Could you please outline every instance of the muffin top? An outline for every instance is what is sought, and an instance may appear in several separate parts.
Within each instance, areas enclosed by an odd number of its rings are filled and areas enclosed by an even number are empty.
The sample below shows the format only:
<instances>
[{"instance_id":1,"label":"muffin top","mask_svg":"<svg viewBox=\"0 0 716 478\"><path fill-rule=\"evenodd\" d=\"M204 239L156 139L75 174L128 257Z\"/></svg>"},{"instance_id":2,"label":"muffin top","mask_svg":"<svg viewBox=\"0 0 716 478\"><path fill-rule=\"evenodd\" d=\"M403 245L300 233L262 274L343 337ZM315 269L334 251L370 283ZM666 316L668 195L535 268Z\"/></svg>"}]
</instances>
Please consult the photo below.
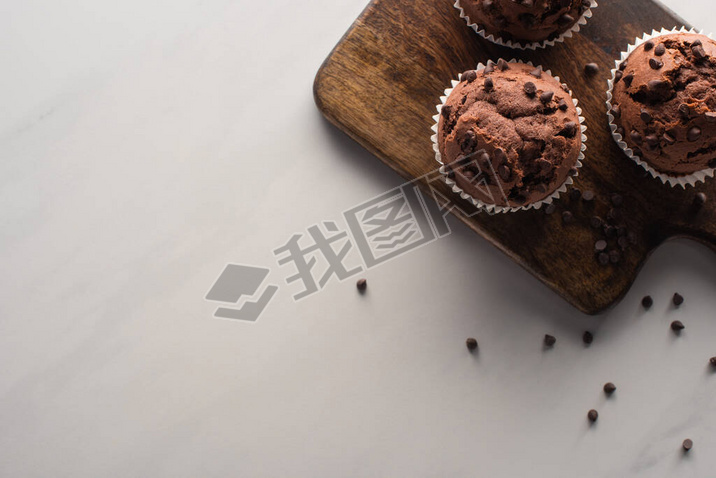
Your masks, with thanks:
<instances>
[{"instance_id":1,"label":"muffin top","mask_svg":"<svg viewBox=\"0 0 716 478\"><path fill-rule=\"evenodd\" d=\"M716 155L716 42L703 35L684 33L675 33L657 37L638 46L618 68L613 89L612 112L617 131L634 153L660 172L673 176L686 175L715 165Z\"/></svg>"},{"instance_id":2,"label":"muffin top","mask_svg":"<svg viewBox=\"0 0 716 478\"><path fill-rule=\"evenodd\" d=\"M468 71L462 74L460 83L455 87L441 109L438 127L438 147L449 175L464 192L485 203L509 207L524 206L546 198L559 189L576 166L581 148L581 129L577 110L566 87L539 68L520 63L509 63L501 60L478 71Z\"/></svg>"},{"instance_id":3,"label":"muffin top","mask_svg":"<svg viewBox=\"0 0 716 478\"><path fill-rule=\"evenodd\" d=\"M588 0L460 0L460 5L472 22L476 23L488 33L505 40L530 43L554 39L571 28L579 19L592 2Z\"/></svg>"}]
</instances>

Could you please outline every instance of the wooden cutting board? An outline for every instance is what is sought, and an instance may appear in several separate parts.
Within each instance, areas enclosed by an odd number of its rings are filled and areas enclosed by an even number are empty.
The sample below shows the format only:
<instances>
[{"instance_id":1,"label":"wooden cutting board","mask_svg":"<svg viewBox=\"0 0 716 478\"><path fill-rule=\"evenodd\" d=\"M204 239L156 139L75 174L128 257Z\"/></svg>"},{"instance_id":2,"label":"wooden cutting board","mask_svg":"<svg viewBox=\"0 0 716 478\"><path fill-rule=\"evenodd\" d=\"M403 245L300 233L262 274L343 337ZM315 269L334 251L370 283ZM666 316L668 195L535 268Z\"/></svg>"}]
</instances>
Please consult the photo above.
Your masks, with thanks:
<instances>
[{"instance_id":1,"label":"wooden cutting board","mask_svg":"<svg viewBox=\"0 0 716 478\"><path fill-rule=\"evenodd\" d=\"M320 68L314 84L315 101L326 118L378 157L401 176L412 181L436 169L430 136L435 107L442 92L459 73L489 59L517 58L545 66L567 83L578 99L588 126L586 160L574 184L580 189L594 191L597 199L590 204L576 198L561 196L555 215L533 210L504 215L470 214L475 209L457 197L460 209L454 213L470 227L583 312L595 315L618 302L626 293L650 253L670 237L687 236L716 248L716 179L687 190L670 188L650 177L622 153L610 135L605 112L607 80L617 55L644 32L685 25L674 13L652 0L601 0L592 17L577 35L547 50L523 51L497 46L478 37L460 17L451 0L373 0L355 22ZM617 264L600 265L595 256L593 244L605 234L589 225L594 214L604 218L612 207L611 198L616 192L625 198L617 222L636 234L636 245L630 244ZM705 192L710 199L703 208L694 212L693 201L697 192ZM586 77L583 71L585 63L595 62L602 68L596 77ZM561 217L564 211L572 212L577 221L566 225ZM442 182L438 187L442 195L456 197ZM421 187L427 192L427 184L421 180ZM619 248L611 238L610 248Z\"/></svg>"}]
</instances>

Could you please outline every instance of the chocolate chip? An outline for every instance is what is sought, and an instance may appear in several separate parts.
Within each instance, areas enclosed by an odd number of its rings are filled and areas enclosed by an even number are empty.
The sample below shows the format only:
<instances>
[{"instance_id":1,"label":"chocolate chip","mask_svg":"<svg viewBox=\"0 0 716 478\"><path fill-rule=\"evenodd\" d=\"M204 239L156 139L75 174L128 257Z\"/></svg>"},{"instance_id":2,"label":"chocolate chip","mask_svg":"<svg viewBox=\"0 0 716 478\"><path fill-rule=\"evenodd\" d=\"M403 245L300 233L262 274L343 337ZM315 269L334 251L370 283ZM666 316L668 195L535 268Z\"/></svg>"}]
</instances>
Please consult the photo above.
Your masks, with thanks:
<instances>
[{"instance_id":1,"label":"chocolate chip","mask_svg":"<svg viewBox=\"0 0 716 478\"><path fill-rule=\"evenodd\" d=\"M619 70L625 70L628 64L628 62L629 61L625 60L619 64Z\"/></svg>"},{"instance_id":2,"label":"chocolate chip","mask_svg":"<svg viewBox=\"0 0 716 478\"><path fill-rule=\"evenodd\" d=\"M657 45L654 50L654 54L657 56L662 56L666 51L665 45L662 43L661 43Z\"/></svg>"},{"instance_id":3,"label":"chocolate chip","mask_svg":"<svg viewBox=\"0 0 716 478\"><path fill-rule=\"evenodd\" d=\"M572 213L569 211L564 211L562 214L562 218L564 223L567 224L569 224L573 222L574 221L574 217Z\"/></svg>"},{"instance_id":4,"label":"chocolate chip","mask_svg":"<svg viewBox=\"0 0 716 478\"><path fill-rule=\"evenodd\" d=\"M527 95L531 97L535 95L537 90L537 89L534 83L530 82L526 82L524 85L524 90Z\"/></svg>"},{"instance_id":5,"label":"chocolate chip","mask_svg":"<svg viewBox=\"0 0 716 478\"><path fill-rule=\"evenodd\" d=\"M662 139L669 145L672 145L676 143L676 139L667 133L664 133L663 137L662 135Z\"/></svg>"},{"instance_id":6,"label":"chocolate chip","mask_svg":"<svg viewBox=\"0 0 716 478\"><path fill-rule=\"evenodd\" d=\"M577 132L577 124L574 122L570 121L570 122L565 123L563 128L559 135L563 135L569 138L571 138L575 136Z\"/></svg>"},{"instance_id":7,"label":"chocolate chip","mask_svg":"<svg viewBox=\"0 0 716 478\"><path fill-rule=\"evenodd\" d=\"M464 72L461 76L461 80L470 83L476 80L477 76L477 75L476 71L472 70L471 70Z\"/></svg>"},{"instance_id":8,"label":"chocolate chip","mask_svg":"<svg viewBox=\"0 0 716 478\"><path fill-rule=\"evenodd\" d=\"M612 264L616 264L620 262L621 258L621 256L620 252L616 250L613 250L609 252L609 257L610 261Z\"/></svg>"},{"instance_id":9,"label":"chocolate chip","mask_svg":"<svg viewBox=\"0 0 716 478\"><path fill-rule=\"evenodd\" d=\"M709 360L709 362L711 366L716 368L716 355L715 357L711 357Z\"/></svg>"},{"instance_id":10,"label":"chocolate chip","mask_svg":"<svg viewBox=\"0 0 716 478\"><path fill-rule=\"evenodd\" d=\"M678 307L683 304L685 298L678 293L675 293L672 298L672 301L675 306Z\"/></svg>"},{"instance_id":11,"label":"chocolate chip","mask_svg":"<svg viewBox=\"0 0 716 478\"><path fill-rule=\"evenodd\" d=\"M579 188L574 187L569 191L569 195L571 199L575 201L579 199L581 196L581 192Z\"/></svg>"},{"instance_id":12,"label":"chocolate chip","mask_svg":"<svg viewBox=\"0 0 716 478\"><path fill-rule=\"evenodd\" d=\"M642 138L641 134L637 131L636 132L635 130L630 132L630 137L633 142L638 145L642 145Z\"/></svg>"},{"instance_id":13,"label":"chocolate chip","mask_svg":"<svg viewBox=\"0 0 716 478\"><path fill-rule=\"evenodd\" d=\"M497 64L498 68L502 71L505 71L509 69L509 67L508 63L502 58L498 60Z\"/></svg>"},{"instance_id":14,"label":"chocolate chip","mask_svg":"<svg viewBox=\"0 0 716 478\"><path fill-rule=\"evenodd\" d=\"M443 118L448 119L451 113L452 109L453 108L449 105L444 105L441 110L441 116L442 114Z\"/></svg>"},{"instance_id":15,"label":"chocolate chip","mask_svg":"<svg viewBox=\"0 0 716 478\"><path fill-rule=\"evenodd\" d=\"M473 351L478 347L478 344L475 338L469 338L467 339L466 340L466 345L468 349L468 350Z\"/></svg>"},{"instance_id":16,"label":"chocolate chip","mask_svg":"<svg viewBox=\"0 0 716 478\"><path fill-rule=\"evenodd\" d=\"M587 75L591 76L596 75L599 71L599 66L595 63L589 63L585 65L584 70Z\"/></svg>"},{"instance_id":17,"label":"chocolate chip","mask_svg":"<svg viewBox=\"0 0 716 478\"><path fill-rule=\"evenodd\" d=\"M603 225L603 221L600 217L596 216L593 216L590 220L590 224L593 228L598 229L602 227Z\"/></svg>"},{"instance_id":18,"label":"chocolate chip","mask_svg":"<svg viewBox=\"0 0 716 478\"><path fill-rule=\"evenodd\" d=\"M686 452L690 451L693 447L693 441L690 439L685 439L682 444L683 450Z\"/></svg>"},{"instance_id":19,"label":"chocolate chip","mask_svg":"<svg viewBox=\"0 0 716 478\"><path fill-rule=\"evenodd\" d=\"M649 60L649 64L652 69L657 70L662 68L663 66L663 62L654 58L652 58Z\"/></svg>"},{"instance_id":20,"label":"chocolate chip","mask_svg":"<svg viewBox=\"0 0 716 478\"><path fill-rule=\"evenodd\" d=\"M634 77L635 76L631 73L630 73L623 77L623 81L626 86L629 87L630 87L633 81Z\"/></svg>"},{"instance_id":21,"label":"chocolate chip","mask_svg":"<svg viewBox=\"0 0 716 478\"><path fill-rule=\"evenodd\" d=\"M705 51L703 47L704 46L698 45L696 46L692 46L692 52L697 61L705 58L708 56Z\"/></svg>"},{"instance_id":22,"label":"chocolate chip","mask_svg":"<svg viewBox=\"0 0 716 478\"><path fill-rule=\"evenodd\" d=\"M690 116L691 111L689 105L685 104L680 104L678 108L679 113L683 116L688 119Z\"/></svg>"},{"instance_id":23,"label":"chocolate chip","mask_svg":"<svg viewBox=\"0 0 716 478\"><path fill-rule=\"evenodd\" d=\"M688 141L693 142L697 141L701 136L702 132L700 128L695 126L688 131L687 136Z\"/></svg>"},{"instance_id":24,"label":"chocolate chip","mask_svg":"<svg viewBox=\"0 0 716 478\"><path fill-rule=\"evenodd\" d=\"M652 117L648 111L644 109L641 109L640 116L640 117L643 122L648 124L649 123L652 121Z\"/></svg>"},{"instance_id":25,"label":"chocolate chip","mask_svg":"<svg viewBox=\"0 0 716 478\"><path fill-rule=\"evenodd\" d=\"M701 207L705 204L707 200L707 195L701 192L695 195L694 200L694 205L700 208Z\"/></svg>"},{"instance_id":26,"label":"chocolate chip","mask_svg":"<svg viewBox=\"0 0 716 478\"><path fill-rule=\"evenodd\" d=\"M552 214L556 211L556 207L554 203L551 203L546 207L545 212L547 215L551 215Z\"/></svg>"},{"instance_id":27,"label":"chocolate chip","mask_svg":"<svg viewBox=\"0 0 716 478\"><path fill-rule=\"evenodd\" d=\"M594 338L592 333L588 331L585 331L583 334L582 339L584 343L588 345L592 343Z\"/></svg>"},{"instance_id":28,"label":"chocolate chip","mask_svg":"<svg viewBox=\"0 0 716 478\"><path fill-rule=\"evenodd\" d=\"M605 225L604 228L604 232L607 237L608 238L612 238L616 237L617 233L617 228L613 226L609 225Z\"/></svg>"},{"instance_id":29,"label":"chocolate chip","mask_svg":"<svg viewBox=\"0 0 716 478\"><path fill-rule=\"evenodd\" d=\"M503 181L507 181L510 179L511 175L511 171L508 165L503 164L501 165L500 165L498 169L498 173L501 178Z\"/></svg>"},{"instance_id":30,"label":"chocolate chip","mask_svg":"<svg viewBox=\"0 0 716 478\"><path fill-rule=\"evenodd\" d=\"M609 255L607 253L603 252L598 255L598 260L601 265L606 266L610 261Z\"/></svg>"},{"instance_id":31,"label":"chocolate chip","mask_svg":"<svg viewBox=\"0 0 716 478\"><path fill-rule=\"evenodd\" d=\"M540 99L542 103L548 103L552 100L554 96L554 92L550 91L545 91L547 92L543 92L540 96Z\"/></svg>"},{"instance_id":32,"label":"chocolate chip","mask_svg":"<svg viewBox=\"0 0 716 478\"><path fill-rule=\"evenodd\" d=\"M593 191L589 190L587 190L582 194L582 198L584 201L591 202L594 198L595 196Z\"/></svg>"},{"instance_id":33,"label":"chocolate chip","mask_svg":"<svg viewBox=\"0 0 716 478\"><path fill-rule=\"evenodd\" d=\"M609 395L613 394L616 390L616 386L611 382L609 382L604 385L603 389L606 394Z\"/></svg>"},{"instance_id":34,"label":"chocolate chip","mask_svg":"<svg viewBox=\"0 0 716 478\"><path fill-rule=\"evenodd\" d=\"M706 120L710 122L716 121L716 112L706 112L704 116L705 116Z\"/></svg>"},{"instance_id":35,"label":"chocolate chip","mask_svg":"<svg viewBox=\"0 0 716 478\"><path fill-rule=\"evenodd\" d=\"M552 347L554 346L556 342L556 338L554 336L546 334L544 337L544 345L548 347Z\"/></svg>"},{"instance_id":36,"label":"chocolate chip","mask_svg":"<svg viewBox=\"0 0 716 478\"><path fill-rule=\"evenodd\" d=\"M601 252L605 250L606 250L607 246L608 246L607 241L603 240L598 240L595 244L595 249L597 252Z\"/></svg>"},{"instance_id":37,"label":"chocolate chip","mask_svg":"<svg viewBox=\"0 0 716 478\"><path fill-rule=\"evenodd\" d=\"M620 105L614 105L611 110L611 113L614 118L620 118L621 116L621 108L618 106Z\"/></svg>"},{"instance_id":38,"label":"chocolate chip","mask_svg":"<svg viewBox=\"0 0 716 478\"><path fill-rule=\"evenodd\" d=\"M494 64L492 61L488 61L487 65L486 66L483 70L483 75L486 75L491 73L494 72Z\"/></svg>"},{"instance_id":39,"label":"chocolate chip","mask_svg":"<svg viewBox=\"0 0 716 478\"><path fill-rule=\"evenodd\" d=\"M483 84L484 84L484 88L487 90L491 90L494 86L494 83L491 77L486 77Z\"/></svg>"},{"instance_id":40,"label":"chocolate chip","mask_svg":"<svg viewBox=\"0 0 716 478\"><path fill-rule=\"evenodd\" d=\"M702 41L701 40L697 38L691 43L691 47L702 45Z\"/></svg>"},{"instance_id":41,"label":"chocolate chip","mask_svg":"<svg viewBox=\"0 0 716 478\"><path fill-rule=\"evenodd\" d=\"M455 172L451 170L447 173L447 177L450 179L454 179L455 177Z\"/></svg>"},{"instance_id":42,"label":"chocolate chip","mask_svg":"<svg viewBox=\"0 0 716 478\"><path fill-rule=\"evenodd\" d=\"M645 139L646 143L650 150L656 149L659 145L659 140L657 136L653 135L648 135Z\"/></svg>"},{"instance_id":43,"label":"chocolate chip","mask_svg":"<svg viewBox=\"0 0 716 478\"><path fill-rule=\"evenodd\" d=\"M623 77L623 73L621 70L617 70L614 75L614 82L616 83L620 81Z\"/></svg>"},{"instance_id":44,"label":"chocolate chip","mask_svg":"<svg viewBox=\"0 0 716 478\"><path fill-rule=\"evenodd\" d=\"M542 75L542 71L543 71L541 66L538 66L533 70L529 73L536 78L540 79Z\"/></svg>"},{"instance_id":45,"label":"chocolate chip","mask_svg":"<svg viewBox=\"0 0 716 478\"><path fill-rule=\"evenodd\" d=\"M589 421L593 423L597 421L598 417L598 412L595 410L593 409L589 411L587 415Z\"/></svg>"},{"instance_id":46,"label":"chocolate chip","mask_svg":"<svg viewBox=\"0 0 716 478\"><path fill-rule=\"evenodd\" d=\"M676 320L671 323L670 328L675 332L679 332L685 328L684 324L680 321Z\"/></svg>"},{"instance_id":47,"label":"chocolate chip","mask_svg":"<svg viewBox=\"0 0 716 478\"><path fill-rule=\"evenodd\" d=\"M563 25L570 24L574 22L574 17L568 14L564 14L558 18L558 23Z\"/></svg>"},{"instance_id":48,"label":"chocolate chip","mask_svg":"<svg viewBox=\"0 0 716 478\"><path fill-rule=\"evenodd\" d=\"M571 93L571 92L568 86L564 83L562 83L561 86L562 90L566 92L567 93Z\"/></svg>"},{"instance_id":49,"label":"chocolate chip","mask_svg":"<svg viewBox=\"0 0 716 478\"><path fill-rule=\"evenodd\" d=\"M654 47L654 43L651 41L647 41L644 45L644 49L645 51L649 51Z\"/></svg>"},{"instance_id":50,"label":"chocolate chip","mask_svg":"<svg viewBox=\"0 0 716 478\"><path fill-rule=\"evenodd\" d=\"M613 205L618 207L622 205L623 203L623 198L624 197L619 194L615 193L616 194L612 194L611 198L610 198Z\"/></svg>"},{"instance_id":51,"label":"chocolate chip","mask_svg":"<svg viewBox=\"0 0 716 478\"><path fill-rule=\"evenodd\" d=\"M360 291L365 291L367 287L367 283L366 279L362 278L356 282L357 289Z\"/></svg>"},{"instance_id":52,"label":"chocolate chip","mask_svg":"<svg viewBox=\"0 0 716 478\"><path fill-rule=\"evenodd\" d=\"M648 295L644 297L643 298L641 302L641 303L644 308L647 309L651 308L653 305L653 298L650 296Z\"/></svg>"},{"instance_id":53,"label":"chocolate chip","mask_svg":"<svg viewBox=\"0 0 716 478\"><path fill-rule=\"evenodd\" d=\"M568 107L568 105L564 99L561 99L559 103L558 108L563 111L567 111Z\"/></svg>"}]
</instances>

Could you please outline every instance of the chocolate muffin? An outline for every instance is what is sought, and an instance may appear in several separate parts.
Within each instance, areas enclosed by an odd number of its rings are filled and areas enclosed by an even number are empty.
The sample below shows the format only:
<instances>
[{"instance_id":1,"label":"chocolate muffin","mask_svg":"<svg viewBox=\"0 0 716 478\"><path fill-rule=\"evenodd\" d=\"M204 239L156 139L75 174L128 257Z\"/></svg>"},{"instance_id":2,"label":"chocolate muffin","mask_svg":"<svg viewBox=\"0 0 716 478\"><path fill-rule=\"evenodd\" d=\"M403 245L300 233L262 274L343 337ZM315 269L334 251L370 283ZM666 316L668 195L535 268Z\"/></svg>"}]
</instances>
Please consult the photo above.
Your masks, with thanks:
<instances>
[{"instance_id":1,"label":"chocolate muffin","mask_svg":"<svg viewBox=\"0 0 716 478\"><path fill-rule=\"evenodd\" d=\"M557 191L577 169L582 145L582 138L579 114L567 88L540 68L520 63L509 63L502 60L477 71L466 71L441 108L437 129L437 146L448 177L463 191L484 204L515 208L526 206L545 199Z\"/></svg>"},{"instance_id":2,"label":"chocolate muffin","mask_svg":"<svg viewBox=\"0 0 716 478\"><path fill-rule=\"evenodd\" d=\"M573 27L591 6L591 0L459 0L457 7L462 9L464 13L469 19L469 23L477 24L478 28L485 30L485 36L493 35L494 38L523 45L555 39Z\"/></svg>"},{"instance_id":3,"label":"chocolate muffin","mask_svg":"<svg viewBox=\"0 0 716 478\"><path fill-rule=\"evenodd\" d=\"M616 131L634 154L643 160L659 173L669 176L685 176L716 165L716 42L705 36L691 33L673 33L656 37L643 43L634 49L624 61L620 63L615 73L610 112L617 127Z\"/></svg>"}]
</instances>

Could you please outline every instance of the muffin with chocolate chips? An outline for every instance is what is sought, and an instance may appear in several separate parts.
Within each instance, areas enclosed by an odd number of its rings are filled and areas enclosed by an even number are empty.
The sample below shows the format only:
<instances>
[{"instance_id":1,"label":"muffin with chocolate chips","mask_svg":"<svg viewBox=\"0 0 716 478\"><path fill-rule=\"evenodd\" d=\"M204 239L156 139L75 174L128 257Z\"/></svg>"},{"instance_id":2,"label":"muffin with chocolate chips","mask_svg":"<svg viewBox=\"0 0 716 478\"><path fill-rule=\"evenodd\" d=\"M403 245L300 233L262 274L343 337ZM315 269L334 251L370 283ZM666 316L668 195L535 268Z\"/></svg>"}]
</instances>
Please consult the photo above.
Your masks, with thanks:
<instances>
[{"instance_id":1,"label":"muffin with chocolate chips","mask_svg":"<svg viewBox=\"0 0 716 478\"><path fill-rule=\"evenodd\" d=\"M566 86L540 68L521 63L500 61L475 71L467 71L460 75L460 80L441 107L437 124L436 149L449 181L489 210L505 211L538 206L561 189L563 185L571 183L570 178L581 164L582 136L579 113Z\"/></svg>"},{"instance_id":2,"label":"muffin with chocolate chips","mask_svg":"<svg viewBox=\"0 0 716 478\"><path fill-rule=\"evenodd\" d=\"M544 46L546 41L555 40L575 27L582 19L591 16L590 8L596 7L596 2L591 0L459 0L455 5L471 27L489 40L515 47Z\"/></svg>"},{"instance_id":3,"label":"muffin with chocolate chips","mask_svg":"<svg viewBox=\"0 0 716 478\"><path fill-rule=\"evenodd\" d=\"M683 178L716 166L716 42L705 36L693 33L677 32L654 37L640 44L619 64L614 74L610 114L616 139L621 140L643 166L645 162L652 174L665 180Z\"/></svg>"}]
</instances>

